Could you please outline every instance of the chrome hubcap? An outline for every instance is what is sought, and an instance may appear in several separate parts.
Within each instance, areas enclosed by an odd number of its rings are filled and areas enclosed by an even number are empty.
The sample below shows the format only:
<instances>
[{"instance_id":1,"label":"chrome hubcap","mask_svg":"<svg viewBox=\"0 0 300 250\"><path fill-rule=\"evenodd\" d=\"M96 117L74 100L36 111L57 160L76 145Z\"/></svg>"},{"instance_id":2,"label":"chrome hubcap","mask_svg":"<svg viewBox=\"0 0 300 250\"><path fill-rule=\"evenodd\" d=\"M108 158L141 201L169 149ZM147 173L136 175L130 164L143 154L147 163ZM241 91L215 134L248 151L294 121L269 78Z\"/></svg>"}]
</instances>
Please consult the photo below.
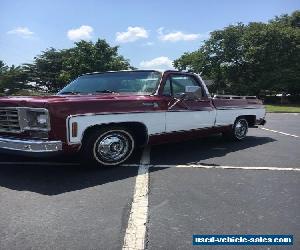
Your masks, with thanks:
<instances>
[{"instance_id":1,"label":"chrome hubcap","mask_svg":"<svg viewBox=\"0 0 300 250\"><path fill-rule=\"evenodd\" d=\"M107 161L112 162L117 161L123 158L128 152L130 148L130 144L128 138L125 136L119 133L113 133L108 135L107 135L101 139L98 143L96 150L99 155L104 159Z\"/></svg>"},{"instance_id":2,"label":"chrome hubcap","mask_svg":"<svg viewBox=\"0 0 300 250\"><path fill-rule=\"evenodd\" d=\"M236 125L235 128L235 133L236 137L240 139L246 136L248 129L247 122L244 120L239 120Z\"/></svg>"}]
</instances>

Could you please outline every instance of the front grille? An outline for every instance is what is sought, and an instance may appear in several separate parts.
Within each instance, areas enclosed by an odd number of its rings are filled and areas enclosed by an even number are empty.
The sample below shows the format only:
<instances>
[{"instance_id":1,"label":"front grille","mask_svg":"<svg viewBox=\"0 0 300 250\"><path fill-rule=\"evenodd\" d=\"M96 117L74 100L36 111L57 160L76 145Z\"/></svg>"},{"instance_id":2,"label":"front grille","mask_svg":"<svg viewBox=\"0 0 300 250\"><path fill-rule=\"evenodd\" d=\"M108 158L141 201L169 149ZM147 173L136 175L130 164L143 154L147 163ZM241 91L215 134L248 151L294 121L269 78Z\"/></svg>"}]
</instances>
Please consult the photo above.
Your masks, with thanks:
<instances>
[{"instance_id":1,"label":"front grille","mask_svg":"<svg viewBox=\"0 0 300 250\"><path fill-rule=\"evenodd\" d=\"M15 108L1 108L0 106L0 132L10 132L14 133L21 132L20 124L19 121L18 110Z\"/></svg>"}]
</instances>

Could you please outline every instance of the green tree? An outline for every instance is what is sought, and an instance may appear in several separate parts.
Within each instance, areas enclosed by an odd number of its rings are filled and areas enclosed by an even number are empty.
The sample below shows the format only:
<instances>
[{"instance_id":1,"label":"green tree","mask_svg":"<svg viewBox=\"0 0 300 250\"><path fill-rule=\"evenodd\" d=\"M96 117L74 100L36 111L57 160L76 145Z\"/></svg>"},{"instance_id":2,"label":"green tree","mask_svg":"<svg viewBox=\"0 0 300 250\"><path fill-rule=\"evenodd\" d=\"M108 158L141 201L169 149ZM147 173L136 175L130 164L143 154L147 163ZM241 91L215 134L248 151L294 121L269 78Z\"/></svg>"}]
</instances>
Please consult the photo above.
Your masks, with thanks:
<instances>
[{"instance_id":1,"label":"green tree","mask_svg":"<svg viewBox=\"0 0 300 250\"><path fill-rule=\"evenodd\" d=\"M284 26L289 26L295 28L300 28L300 11L299 10L295 11L291 14L292 15L285 14L278 17L277 15L274 19L270 20L270 23L274 24L280 24Z\"/></svg>"},{"instance_id":2,"label":"green tree","mask_svg":"<svg viewBox=\"0 0 300 250\"><path fill-rule=\"evenodd\" d=\"M66 50L58 50L53 48L49 48L34 58L34 62L31 64L23 64L23 68L27 75L29 80L30 81L35 83L35 89L38 90L45 89L50 92L54 92L61 88L66 82L60 77L62 70L63 64L63 60L65 60Z\"/></svg>"},{"instance_id":3,"label":"green tree","mask_svg":"<svg viewBox=\"0 0 300 250\"><path fill-rule=\"evenodd\" d=\"M5 61L0 60L0 75L4 74L7 70L8 68L8 66L3 62Z\"/></svg>"},{"instance_id":4,"label":"green tree","mask_svg":"<svg viewBox=\"0 0 300 250\"><path fill-rule=\"evenodd\" d=\"M132 68L131 67L128 60L124 59L124 57L118 54L118 46L112 47L104 40L98 39L95 43L84 41L76 42L74 47L69 49L61 50L50 48L42 52L41 54L34 58L34 62L31 64L24 64L23 68L28 77L29 81L36 83L35 89L40 90L46 88L48 92L55 93L73 79L82 74L98 71L123 70Z\"/></svg>"},{"instance_id":5,"label":"green tree","mask_svg":"<svg viewBox=\"0 0 300 250\"><path fill-rule=\"evenodd\" d=\"M13 65L10 67L6 66L4 62L0 60L0 94L12 94L20 90L28 88L27 84L26 86L27 80L27 76L24 72L20 66L16 67Z\"/></svg>"},{"instance_id":6,"label":"green tree","mask_svg":"<svg viewBox=\"0 0 300 250\"><path fill-rule=\"evenodd\" d=\"M70 49L66 51L65 58L63 62L63 69L61 77L66 80L71 80L82 74L92 72L96 72L113 71L130 69L131 67L128 60L127 60L122 56L118 54L118 46L111 47L105 40L98 39L95 43L91 42L84 41L76 42L75 47Z\"/></svg>"},{"instance_id":7,"label":"green tree","mask_svg":"<svg viewBox=\"0 0 300 250\"><path fill-rule=\"evenodd\" d=\"M6 72L8 68L2 60L0 60L0 95L4 93L4 90L5 88L3 79L4 75Z\"/></svg>"},{"instance_id":8,"label":"green tree","mask_svg":"<svg viewBox=\"0 0 300 250\"><path fill-rule=\"evenodd\" d=\"M213 87L213 91L224 91L234 94L249 94L258 95L263 92L268 91L272 91L283 92L293 94L300 94L300 12L296 11L291 15L285 15L275 18L268 23L250 23L246 25L239 23L235 25L231 25L223 29L212 32L210 37L197 51L183 54L181 57L174 61L174 66L180 70L189 69L202 74L206 78L213 79L216 83Z\"/></svg>"}]
</instances>

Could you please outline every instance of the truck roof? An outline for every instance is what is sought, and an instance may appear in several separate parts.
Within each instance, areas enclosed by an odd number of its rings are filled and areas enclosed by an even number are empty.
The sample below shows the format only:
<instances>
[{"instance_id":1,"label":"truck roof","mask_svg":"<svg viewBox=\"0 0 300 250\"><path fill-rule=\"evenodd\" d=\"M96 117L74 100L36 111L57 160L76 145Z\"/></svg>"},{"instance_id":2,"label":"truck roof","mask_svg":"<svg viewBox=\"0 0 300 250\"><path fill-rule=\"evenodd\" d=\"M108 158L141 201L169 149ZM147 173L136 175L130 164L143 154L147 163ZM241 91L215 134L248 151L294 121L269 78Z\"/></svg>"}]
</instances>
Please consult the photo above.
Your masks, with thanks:
<instances>
[{"instance_id":1,"label":"truck roof","mask_svg":"<svg viewBox=\"0 0 300 250\"><path fill-rule=\"evenodd\" d=\"M100 74L107 73L125 72L143 72L147 71L152 72L157 72L161 73L170 72L176 72L189 73L187 72L175 70L165 70L161 71L159 70L143 69L137 69L135 70L126 70L112 71L96 72L86 73L81 75L81 76L86 75Z\"/></svg>"}]
</instances>

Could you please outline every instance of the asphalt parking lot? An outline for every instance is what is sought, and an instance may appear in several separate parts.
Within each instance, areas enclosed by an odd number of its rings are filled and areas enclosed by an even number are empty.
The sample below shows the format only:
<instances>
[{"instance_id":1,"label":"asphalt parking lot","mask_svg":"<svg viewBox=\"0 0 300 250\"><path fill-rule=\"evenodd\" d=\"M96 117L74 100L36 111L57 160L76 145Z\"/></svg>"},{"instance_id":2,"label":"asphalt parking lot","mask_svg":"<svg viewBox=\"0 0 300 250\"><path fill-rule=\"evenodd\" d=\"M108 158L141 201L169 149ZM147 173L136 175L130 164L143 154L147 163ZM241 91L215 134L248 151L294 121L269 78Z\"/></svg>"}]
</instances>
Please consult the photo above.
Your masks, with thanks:
<instances>
[{"instance_id":1,"label":"asphalt parking lot","mask_svg":"<svg viewBox=\"0 0 300 250\"><path fill-rule=\"evenodd\" d=\"M300 114L267 114L267 123L263 129L250 129L248 138L240 142L228 142L220 136L213 136L186 142L154 146L144 151L138 151L128 165L115 168L98 169L78 165L75 157L57 157L50 159L33 159L0 154L0 249L123 249L140 249L141 243L148 249L192 249L192 234L294 234L294 246L285 247L258 247L254 249L299 249L300 223ZM222 246L217 249L235 249L231 246L227 248Z\"/></svg>"}]
</instances>

